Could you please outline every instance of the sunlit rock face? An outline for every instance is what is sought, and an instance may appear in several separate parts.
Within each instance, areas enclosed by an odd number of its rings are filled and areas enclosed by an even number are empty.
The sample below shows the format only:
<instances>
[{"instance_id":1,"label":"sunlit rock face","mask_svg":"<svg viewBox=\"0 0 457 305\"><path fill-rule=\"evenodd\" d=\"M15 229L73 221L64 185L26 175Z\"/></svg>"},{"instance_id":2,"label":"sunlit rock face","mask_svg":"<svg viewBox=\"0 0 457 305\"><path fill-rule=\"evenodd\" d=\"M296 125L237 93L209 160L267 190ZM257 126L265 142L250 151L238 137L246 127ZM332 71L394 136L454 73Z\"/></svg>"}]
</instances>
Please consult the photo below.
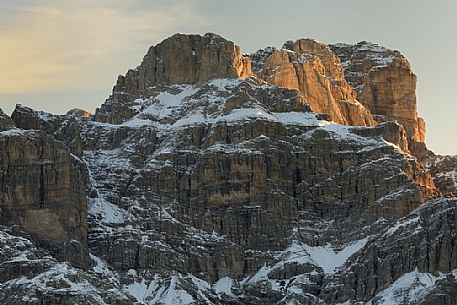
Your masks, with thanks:
<instances>
[{"instance_id":1,"label":"sunlit rock face","mask_svg":"<svg viewBox=\"0 0 457 305\"><path fill-rule=\"evenodd\" d=\"M216 78L224 77L231 78L246 77L251 74L249 60L241 55L240 47L216 34L209 33L203 36L195 35L176 34L157 45L150 48L139 67L134 70L129 70L125 77L120 76L118 82L114 88L113 92L123 92L133 94L137 94L153 86L161 84L167 84L186 83L191 84Z\"/></svg>"},{"instance_id":2,"label":"sunlit rock face","mask_svg":"<svg viewBox=\"0 0 457 305\"><path fill-rule=\"evenodd\" d=\"M113 94L96 114L97 120L115 123L119 123L133 114L124 105L124 101L131 101L147 93L147 90L151 87L163 84L192 84L216 78L245 78L252 75L250 62L249 58L242 55L239 46L216 34L208 33L203 36L197 35L176 34L165 40L156 46L152 46L144 57L142 62L137 68L128 71L125 76L119 76L116 84L113 89ZM106 117L107 113L112 113L113 117Z\"/></svg>"},{"instance_id":3,"label":"sunlit rock face","mask_svg":"<svg viewBox=\"0 0 457 305\"><path fill-rule=\"evenodd\" d=\"M391 121L375 124L368 108L357 102L356 93L346 81L342 65L328 46L309 40L286 43L282 50L266 49L251 56L254 72L242 73L249 60L227 51L228 41L213 34L201 36L178 34L156 46L168 46L161 54L174 53L181 64L180 54L193 54L185 45L198 45L200 50L218 50L219 59L205 68L191 65L193 73L168 70L157 83L146 83L153 77L138 68L120 85L93 116L76 110L60 116L18 106L11 118L0 115L0 141L5 149L0 150L1 203L16 204L24 214L36 211L59 213L59 206L67 210L58 220L78 212L76 203L81 190L87 203L87 215L76 228L88 228L83 239L71 236L61 220L64 230L53 230L52 234L64 234L60 244L49 246L37 238L37 232L48 232L46 222L24 221L20 217L0 222L0 304L87 304L230 305L253 304L280 305L301 304L334 305L415 304L451 305L456 303L457 271L457 202L455 198L440 198L430 173L409 151L410 135L403 125ZM7 191L18 185L37 196L42 206L31 205L16 192L14 201ZM47 196L40 196L42 175ZM20 171L11 172L12 166L20 166ZM344 123L331 121L338 116Z\"/></svg>"},{"instance_id":4,"label":"sunlit rock face","mask_svg":"<svg viewBox=\"0 0 457 305\"><path fill-rule=\"evenodd\" d=\"M260 50L250 56L252 61L253 69L257 76L270 83L282 87L296 89L300 92L304 99L311 107L313 111L318 112L328 113L333 121L341 124L363 126L372 126L376 123L369 111L358 102L356 95L351 86L347 84L341 64L339 59L328 46L311 39L301 39L294 42L287 42L282 49L268 48Z\"/></svg>"},{"instance_id":5,"label":"sunlit rock face","mask_svg":"<svg viewBox=\"0 0 457 305\"><path fill-rule=\"evenodd\" d=\"M345 78L353 87L357 93L358 98L361 103L368 108L378 121L396 120L404 126L410 139L416 142L425 142L425 121L417 115L416 92L416 87L417 77L412 71L409 61L398 51L391 50L369 42L361 42L355 45L339 44L330 45L331 49L340 57L345 73Z\"/></svg>"}]
</instances>

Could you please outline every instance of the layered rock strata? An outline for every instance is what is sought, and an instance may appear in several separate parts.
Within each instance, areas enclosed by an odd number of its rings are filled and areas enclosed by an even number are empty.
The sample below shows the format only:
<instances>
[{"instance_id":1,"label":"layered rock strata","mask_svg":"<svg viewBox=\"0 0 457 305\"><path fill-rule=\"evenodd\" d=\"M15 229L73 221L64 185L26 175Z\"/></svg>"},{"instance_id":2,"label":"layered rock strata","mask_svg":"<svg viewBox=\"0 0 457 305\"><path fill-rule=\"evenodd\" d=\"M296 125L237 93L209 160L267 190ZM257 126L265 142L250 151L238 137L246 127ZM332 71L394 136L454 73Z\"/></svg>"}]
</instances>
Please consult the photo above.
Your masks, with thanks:
<instances>
[{"instance_id":1,"label":"layered rock strata","mask_svg":"<svg viewBox=\"0 0 457 305\"><path fill-rule=\"evenodd\" d=\"M126 118L130 117L132 113L124 104L124 100L131 101L142 96L151 87L163 84L175 84L179 83L192 84L217 78L245 78L252 75L250 59L242 55L239 46L216 34L208 33L203 36L195 35L176 34L157 45L151 47L140 65L135 69L129 70L125 76L119 76L116 84L113 89L113 94L96 113L97 120L118 124ZM116 117L107 117L111 113Z\"/></svg>"},{"instance_id":2,"label":"layered rock strata","mask_svg":"<svg viewBox=\"0 0 457 305\"><path fill-rule=\"evenodd\" d=\"M65 247L45 248L36 238L37 234L18 219L15 223L23 227L0 227L0 300L8 304L187 304L272 304L366 305L381 304L421 304L450 305L456 302L457 273L456 224L457 203L455 199L433 199L437 193L432 177L409 152L410 134L400 123L386 122L375 126L344 126L331 121L336 113L320 114L312 112L313 107L300 88L288 89L286 85L273 85L255 76L243 80L244 74L232 74L233 59L217 61L222 67L210 66L212 73L192 72L193 78L162 78L156 83L147 83L147 72L130 72L140 85L115 87L113 94L93 117L77 111L59 117L19 106L12 116L17 127L4 115L6 131L0 132L5 143L14 142L16 133L22 134L20 155L15 162L27 166L31 182L42 176L34 166L49 166L60 176L68 156L78 165L70 168L70 174L79 172L80 178L71 178L73 191L53 175L45 175L46 194L59 187L69 198L60 198L61 205L73 207L81 185L86 187L88 206L87 254L71 240L63 239ZM310 40L286 44L292 59L298 54L313 53L310 70L317 75L327 75L322 94L339 109L338 93L352 95L331 50ZM170 41L190 41L198 47L195 54L228 43L223 39L210 40L211 34L200 37L176 35ZM28 140L44 153L34 162L28 162ZM15 181L25 181L20 170L5 176L8 188ZM161 43L162 54L177 52L175 43ZM23 213L36 208L15 195ZM260 59L253 59L253 72L262 75L258 70ZM24 183L24 189L41 190L37 185ZM44 207L57 197L45 195ZM50 140L35 143L32 134ZM65 144L78 158L62 148ZM205 41L201 46L191 41ZM50 144L55 155L47 151ZM336 76L341 77L340 88Z\"/></svg>"},{"instance_id":3,"label":"layered rock strata","mask_svg":"<svg viewBox=\"0 0 457 305\"><path fill-rule=\"evenodd\" d=\"M433 154L429 154L425 164L432 176L435 184L439 190L444 196L451 197L457 197L457 156L442 156Z\"/></svg>"},{"instance_id":4,"label":"layered rock strata","mask_svg":"<svg viewBox=\"0 0 457 305\"><path fill-rule=\"evenodd\" d=\"M417 113L416 92L417 77L413 72L410 63L399 51L391 50L369 42L361 42L355 45L339 44L330 45L330 47L341 60L346 79L356 92L358 99L364 106L368 108L378 121L396 120L404 126L411 141L420 142L425 142L425 123L423 119L419 117Z\"/></svg>"},{"instance_id":5,"label":"layered rock strata","mask_svg":"<svg viewBox=\"0 0 457 305\"><path fill-rule=\"evenodd\" d=\"M371 126L376 124L369 110L358 103L356 95L351 86L346 82L343 69L339 59L328 46L311 39L301 39L294 42L287 42L282 49L268 48L260 50L251 55L253 70L258 77L272 84L287 88L296 89L302 94L303 98L311 107L314 112L321 112L330 114L332 120L338 123L348 125Z\"/></svg>"},{"instance_id":6,"label":"layered rock strata","mask_svg":"<svg viewBox=\"0 0 457 305\"><path fill-rule=\"evenodd\" d=\"M0 163L1 191L0 195L1 209L1 224L6 225L18 224L37 238L49 244L58 244L73 239L85 243L87 234L87 208L85 186L81 173L75 165L75 161L62 143L40 131L26 131L14 129L0 133Z\"/></svg>"},{"instance_id":7,"label":"layered rock strata","mask_svg":"<svg viewBox=\"0 0 457 305\"><path fill-rule=\"evenodd\" d=\"M64 115L55 115L41 111L36 111L28 107L17 105L12 115L12 119L17 127L26 130L40 130L52 136L56 139L65 143L65 145L71 153L78 157L82 156L83 148L80 133L80 125L82 121L89 119L91 115L89 112L79 109L74 109L69 111Z\"/></svg>"}]
</instances>

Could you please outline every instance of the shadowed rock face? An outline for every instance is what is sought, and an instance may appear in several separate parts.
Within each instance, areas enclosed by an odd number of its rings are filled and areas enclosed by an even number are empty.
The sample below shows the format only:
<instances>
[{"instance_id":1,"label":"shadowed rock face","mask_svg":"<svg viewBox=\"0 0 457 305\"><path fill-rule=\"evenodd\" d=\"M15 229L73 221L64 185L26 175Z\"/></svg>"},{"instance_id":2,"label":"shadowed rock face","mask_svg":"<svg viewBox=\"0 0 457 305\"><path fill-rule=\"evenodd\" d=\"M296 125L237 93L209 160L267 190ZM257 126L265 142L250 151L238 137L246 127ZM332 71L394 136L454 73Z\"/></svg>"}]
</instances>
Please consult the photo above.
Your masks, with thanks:
<instances>
[{"instance_id":1,"label":"shadowed rock face","mask_svg":"<svg viewBox=\"0 0 457 305\"><path fill-rule=\"evenodd\" d=\"M10 117L5 114L1 108L0 109L0 131L8 130L12 128L14 128L14 123Z\"/></svg>"},{"instance_id":2,"label":"shadowed rock face","mask_svg":"<svg viewBox=\"0 0 457 305\"><path fill-rule=\"evenodd\" d=\"M1 209L14 216L1 220L3 225L20 225L22 229L0 226L0 301L9 304L165 304L190 305L292 304L349 305L402 304L406 298L410 304L452 305L456 302L454 290L457 285L456 225L457 203L453 198L432 200L437 194L432 177L409 151L409 133L400 123L387 122L374 126L344 126L328 120L338 112L347 118L355 114L341 110L343 99L363 110L357 103L335 55L328 47L311 40L285 44L285 50L267 49L252 56L254 73L284 80L284 85L276 86L255 76L243 79L233 63L237 53L225 52L207 73L198 61L191 65L194 72L180 76L167 65L166 73L158 78L140 69L148 59L115 87L113 94L93 117L77 110L58 117L18 105L12 121L6 116L0 117L0 125L10 130L0 131L0 178L3 184L0 202L20 209ZM210 54L215 42L220 51L227 41L215 35L196 36L178 34L154 47L152 54L175 52L179 65L187 66L186 57L194 49L178 48L188 43ZM78 203L84 187L87 201L87 249L72 239L85 234L83 221L72 231ZM316 85L315 91L308 91L308 99L326 97L330 114L314 114L300 84ZM295 79L264 71L274 56L285 57L278 63L294 70ZM59 245L41 248L34 235L61 240ZM38 210L55 213L41 218L41 226L32 216L23 221L23 216ZM49 223L63 229L48 232ZM71 156L64 146L79 156ZM219 77L211 80L213 71ZM232 59L222 59L229 53Z\"/></svg>"},{"instance_id":3,"label":"shadowed rock face","mask_svg":"<svg viewBox=\"0 0 457 305\"><path fill-rule=\"evenodd\" d=\"M87 229L87 207L84 181L75 164L76 162L62 143L40 131L25 131L17 129L12 129L0 133L0 181L1 223L5 225L18 224L37 238L46 243L55 245L71 239L77 240L84 244L86 243Z\"/></svg>"},{"instance_id":4,"label":"shadowed rock face","mask_svg":"<svg viewBox=\"0 0 457 305\"><path fill-rule=\"evenodd\" d=\"M367 42L361 42L355 45L340 44L330 45L331 49L340 57L345 73L345 77L349 84L356 90L359 101L368 108L378 121L396 120L404 126L411 141L420 142L425 142L425 121L417 115L416 96L416 84L417 80L416 76L412 71L410 63L400 52L387 49L378 45Z\"/></svg>"},{"instance_id":5,"label":"shadowed rock face","mask_svg":"<svg viewBox=\"0 0 457 305\"><path fill-rule=\"evenodd\" d=\"M86 269L93 265L87 247L87 197L85 187L86 179L80 171L81 161L71 155L68 149L74 148L75 139L71 133L65 132L74 120L73 116L56 116L21 106L17 106L13 116L16 122L4 114L0 118L0 182L0 224L10 226L18 225L29 234L40 245L45 247L60 261L67 261L75 267ZM55 139L64 135L68 136L65 144ZM24 125L24 129L16 128ZM56 128L60 131L54 133Z\"/></svg>"},{"instance_id":6,"label":"shadowed rock face","mask_svg":"<svg viewBox=\"0 0 457 305\"><path fill-rule=\"evenodd\" d=\"M435 183L437 187L444 196L449 197L457 197L457 156L444 156L429 154L429 155L425 162L426 166L432 175Z\"/></svg>"},{"instance_id":7,"label":"shadowed rock face","mask_svg":"<svg viewBox=\"0 0 457 305\"><path fill-rule=\"evenodd\" d=\"M36 111L30 108L21 105L17 105L12 115L12 119L17 127L26 130L40 130L52 136L56 139L65 143L65 145L73 155L80 157L83 152L83 150L79 128L80 122L90 117L90 113L80 109L75 109L71 110L64 115L55 115L40 111Z\"/></svg>"},{"instance_id":8,"label":"shadowed rock face","mask_svg":"<svg viewBox=\"0 0 457 305\"><path fill-rule=\"evenodd\" d=\"M301 39L294 42L287 42L280 50L272 48L262 49L251 55L253 70L257 76L272 84L287 88L296 89L302 94L303 98L311 107L313 111L326 113L330 114L332 120L338 123L347 125L372 126L376 124L369 111L357 102L357 97L351 86L346 83L340 61L327 45L308 39Z\"/></svg>"}]
</instances>

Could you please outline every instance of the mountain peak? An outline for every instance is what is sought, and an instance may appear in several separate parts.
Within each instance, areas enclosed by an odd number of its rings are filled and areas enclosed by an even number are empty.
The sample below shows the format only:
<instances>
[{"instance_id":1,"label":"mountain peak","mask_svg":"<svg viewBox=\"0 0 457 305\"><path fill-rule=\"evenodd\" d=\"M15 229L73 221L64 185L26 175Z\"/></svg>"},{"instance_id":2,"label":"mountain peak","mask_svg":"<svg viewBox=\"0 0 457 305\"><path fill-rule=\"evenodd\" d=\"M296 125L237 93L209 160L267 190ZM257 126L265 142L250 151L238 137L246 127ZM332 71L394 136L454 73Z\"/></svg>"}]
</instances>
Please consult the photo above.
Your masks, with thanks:
<instances>
[{"instance_id":1,"label":"mountain peak","mask_svg":"<svg viewBox=\"0 0 457 305\"><path fill-rule=\"evenodd\" d=\"M287 42L282 49L267 48L245 57L234 43L212 32L202 35L177 33L149 49L140 66L120 77L113 94L93 116L77 108L64 115L55 115L18 105L11 117L0 113L0 304L97 304L231 305L254 304L276 305L295 304L418 304L455 305L457 281L457 198L434 198L443 194L450 197L457 193L457 158L425 154L425 162L413 151L411 138L417 124L415 113L415 77L396 52L365 42L354 45L327 45L308 38ZM250 73L250 59L255 73Z\"/></svg>"},{"instance_id":2,"label":"mountain peak","mask_svg":"<svg viewBox=\"0 0 457 305\"><path fill-rule=\"evenodd\" d=\"M206 33L205 35L177 33L154 46L150 47L148 53L144 57L142 63L135 69L129 70L125 76L119 76L116 84L113 90L113 94L122 94L136 97L142 94L150 87L162 84L194 84L199 82L217 78L244 78L252 74L249 59L242 56L239 46L228 40L214 33Z\"/></svg>"}]
</instances>

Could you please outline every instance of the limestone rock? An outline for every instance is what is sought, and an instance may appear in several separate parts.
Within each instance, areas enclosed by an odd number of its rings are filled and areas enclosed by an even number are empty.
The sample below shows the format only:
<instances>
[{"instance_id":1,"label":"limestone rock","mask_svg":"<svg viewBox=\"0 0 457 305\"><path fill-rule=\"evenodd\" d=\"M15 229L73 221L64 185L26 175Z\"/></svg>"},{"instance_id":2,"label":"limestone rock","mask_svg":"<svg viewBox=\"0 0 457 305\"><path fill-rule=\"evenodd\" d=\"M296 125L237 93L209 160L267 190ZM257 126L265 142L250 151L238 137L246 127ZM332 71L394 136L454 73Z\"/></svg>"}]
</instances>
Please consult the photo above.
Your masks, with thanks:
<instances>
[{"instance_id":1,"label":"limestone rock","mask_svg":"<svg viewBox=\"0 0 457 305\"><path fill-rule=\"evenodd\" d=\"M378 121L396 120L404 126L410 141L421 142L425 142L425 121L417 115L416 90L417 77L412 71L409 61L398 51L391 50L369 42L361 42L355 45L339 44L330 45L333 51L340 57L345 73L345 77L349 84L351 84L357 93L358 99L364 106L368 108Z\"/></svg>"},{"instance_id":2,"label":"limestone rock","mask_svg":"<svg viewBox=\"0 0 457 305\"><path fill-rule=\"evenodd\" d=\"M87 270L95 266L94 262L91 258L86 244L80 243L82 242L72 239L64 242L50 249L50 253L58 260L62 262L68 262L71 266L85 270Z\"/></svg>"},{"instance_id":3,"label":"limestone rock","mask_svg":"<svg viewBox=\"0 0 457 305\"><path fill-rule=\"evenodd\" d=\"M449 276L457 266L457 256L452 252L456 250L455 241L456 224L454 220L456 216L456 198L447 200L440 199L426 204L386 229L380 238L371 240L358 255L345 265L344 271L325 285L321 295L331 304L344 302L350 299L354 301L382 300L381 296L376 297L376 295L384 295L384 299L389 298L393 304L401 304L405 298L413 304L421 304L422 299L414 295L414 283L421 283L418 289L422 292L427 289L440 291L441 288L431 285L423 284L429 279L455 287L457 283L454 276ZM453 304L456 298L450 297L451 301L442 298L435 304ZM412 289L411 294L405 293L404 288ZM335 280L340 283L335 285Z\"/></svg>"},{"instance_id":4,"label":"limestone rock","mask_svg":"<svg viewBox=\"0 0 457 305\"><path fill-rule=\"evenodd\" d=\"M96 113L96 120L118 124L133 115L124 105L125 100L131 101L142 96L151 87L163 84L192 84L218 78L245 78L252 75L250 60L242 55L239 47L232 42L216 34L208 33L203 36L199 35L176 34L157 45L151 47L140 65L135 70L129 70L125 76L119 76L116 84L113 89L113 94L107 102ZM111 114L115 117L106 117Z\"/></svg>"},{"instance_id":5,"label":"limestone rock","mask_svg":"<svg viewBox=\"0 0 457 305\"><path fill-rule=\"evenodd\" d=\"M11 118L4 113L0 107L0 131L8 130L14 128L14 123Z\"/></svg>"},{"instance_id":6,"label":"limestone rock","mask_svg":"<svg viewBox=\"0 0 457 305\"><path fill-rule=\"evenodd\" d=\"M83 109L78 108L74 108L66 113L66 116L75 116L81 118L89 118L93 115L91 113Z\"/></svg>"},{"instance_id":7,"label":"limestone rock","mask_svg":"<svg viewBox=\"0 0 457 305\"><path fill-rule=\"evenodd\" d=\"M59 117L18 106L13 118L18 128L0 131L0 190L1 216L7 226L0 226L0 304L97 304L130 305L137 304L258 305L311 304L315 305L409 304L451 305L456 303L457 271L456 198L440 198L430 172L441 190L445 190L454 159L435 156L411 138L407 127L379 114L377 126L345 126L330 121L336 117L355 119L344 124L371 125L369 116L364 116L352 90L334 53L326 46L313 41L301 40L286 44L282 50L267 49L252 56L254 72L259 75L270 75L279 86L255 76L246 78L229 59L222 51L221 60L207 68L197 62L190 65L194 70L179 75L170 58L157 75L145 67L152 67L153 58L146 57L142 65L122 79L113 94L93 117L77 109ZM193 54L186 45L199 46L212 59L213 50L231 44L213 35L197 36L178 35L152 49L151 54L161 54L167 44L183 70L187 69L186 54ZM84 223L72 222L77 216L86 219L79 208L82 199L87 200L87 249L78 234L84 235ZM328 107L318 115L307 102L306 95L326 102L313 107ZM35 210L48 211L40 221L23 215ZM50 247L42 239L51 237L60 239ZM342 101L360 110L345 112ZM269 61L275 62L278 72L267 71ZM315 85L315 91L300 89L301 84ZM422 150L420 159L410 154Z\"/></svg>"},{"instance_id":8,"label":"limestone rock","mask_svg":"<svg viewBox=\"0 0 457 305\"><path fill-rule=\"evenodd\" d=\"M427 159L425 163L430 172L437 187L444 196L451 197L457 197L457 156L442 156L431 154L429 154Z\"/></svg>"},{"instance_id":9,"label":"limestone rock","mask_svg":"<svg viewBox=\"0 0 457 305\"><path fill-rule=\"evenodd\" d=\"M344 74L339 58L335 55L327 45L308 39L301 39L294 42L287 42L282 49L269 48L258 51L251 55L253 70L258 77L274 85L298 90L314 112L328 113L333 121L342 124L364 126L374 126L376 123L369 111L358 102L356 95L350 85L345 81Z\"/></svg>"},{"instance_id":10,"label":"limestone rock","mask_svg":"<svg viewBox=\"0 0 457 305\"><path fill-rule=\"evenodd\" d=\"M90 117L90 113L81 109L75 109L71 110L65 115L55 115L47 112L39 111L21 105L17 105L12 115L12 118L17 127L26 130L41 130L53 136L58 140L63 141L70 152L77 156L81 156L83 148L79 130L80 122L89 118Z\"/></svg>"},{"instance_id":11,"label":"limestone rock","mask_svg":"<svg viewBox=\"0 0 457 305\"><path fill-rule=\"evenodd\" d=\"M4 304L27 304L39 305L43 304L56 305L71 305L75 304L86 305L90 304L103 305L107 304L126 305L134 305L132 297L122 293L120 285L105 276L111 272L104 266L102 261L97 258L97 267L86 271L72 266L66 262L59 262L51 256L51 252L39 247L34 239L20 231L14 231L4 227L0 227L0 302Z\"/></svg>"},{"instance_id":12,"label":"limestone rock","mask_svg":"<svg viewBox=\"0 0 457 305\"><path fill-rule=\"evenodd\" d=\"M201 275L204 280L212 283L226 276L237 279L248 276L273 259L268 251L284 251L295 226L312 231L303 239L314 245L361 234L350 229L354 226L362 227L382 218L394 220L404 216L434 194L434 186L430 176L407 152L408 148L404 129L393 121L374 128L341 126L320 120L305 107L297 91L268 85L254 80L221 79L195 85L167 85L149 97L126 104L134 113L133 117L121 124L99 124L87 121L82 135L86 148L83 157L92 175L96 196L90 199L90 205L99 207L90 214L89 244L92 251L120 270L145 269L155 272L170 270ZM305 224L313 218L333 222L339 228L319 237ZM131 225L128 229L118 225L125 222ZM116 212L114 217L107 214L108 209ZM188 257L188 252L195 253L195 258Z\"/></svg>"},{"instance_id":13,"label":"limestone rock","mask_svg":"<svg viewBox=\"0 0 457 305\"><path fill-rule=\"evenodd\" d=\"M11 117L18 128L29 130L42 130L47 132L52 133L60 127L61 121L58 115L54 115L43 111L37 111L31 108L24 106L20 104L17 104L13 113Z\"/></svg>"},{"instance_id":14,"label":"limestone rock","mask_svg":"<svg viewBox=\"0 0 457 305\"><path fill-rule=\"evenodd\" d=\"M6 225L18 224L27 231L43 242L52 245L58 244L71 239L76 239L85 245L87 236L87 209L84 182L79 171L75 166L75 161L63 144L41 131L25 131L17 129L0 132L0 182L1 224Z\"/></svg>"}]
</instances>

